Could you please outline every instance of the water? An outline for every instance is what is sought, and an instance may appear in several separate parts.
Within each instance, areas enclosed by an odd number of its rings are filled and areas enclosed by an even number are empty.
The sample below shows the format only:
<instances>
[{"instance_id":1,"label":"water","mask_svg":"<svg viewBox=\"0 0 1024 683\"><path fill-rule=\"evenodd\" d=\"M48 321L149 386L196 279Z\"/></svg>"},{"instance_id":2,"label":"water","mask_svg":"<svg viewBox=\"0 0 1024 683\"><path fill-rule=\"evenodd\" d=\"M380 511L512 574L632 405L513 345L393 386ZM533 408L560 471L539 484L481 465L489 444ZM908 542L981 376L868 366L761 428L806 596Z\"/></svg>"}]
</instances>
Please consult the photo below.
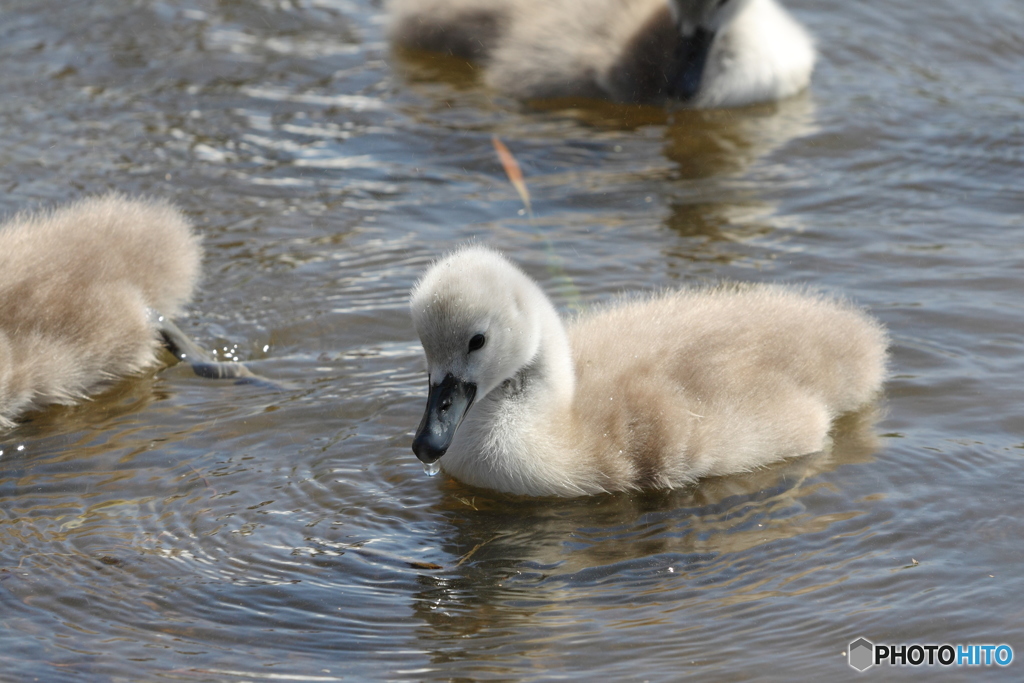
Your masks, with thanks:
<instances>
[{"instance_id":1,"label":"water","mask_svg":"<svg viewBox=\"0 0 1024 683\"><path fill-rule=\"evenodd\" d=\"M383 40L380 7L370 0L93 0L1 0L0 5L0 212L7 213L113 189L172 198L200 226L207 250L204 286L181 327L220 357L240 358L287 389L213 383L179 367L119 384L90 404L45 411L0 438L0 676L10 680L343 680L740 679L819 680L853 674L842 653L857 636L879 643L1008 643L1024 659L1021 619L1024 457L1024 303L1023 4L1013 1L906 3L791 0L788 4L816 35L822 55L810 94L775 106L706 114L575 103L529 108L484 91L463 64L392 56ZM426 265L447 247L474 237L511 253L567 309L632 290L723 279L799 282L848 295L869 308L893 333L892 374L878 412L841 425L832 450L747 475L708 481L695 490L562 501L509 499L425 474L408 447L425 399L424 365L405 307L406 292ZM494 133L516 154L530 187L536 221L530 222L493 153ZM1017 681L1021 663L986 675ZM898 674L925 679L937 671L907 668ZM978 672L963 666L944 675L965 680Z\"/></svg>"}]
</instances>

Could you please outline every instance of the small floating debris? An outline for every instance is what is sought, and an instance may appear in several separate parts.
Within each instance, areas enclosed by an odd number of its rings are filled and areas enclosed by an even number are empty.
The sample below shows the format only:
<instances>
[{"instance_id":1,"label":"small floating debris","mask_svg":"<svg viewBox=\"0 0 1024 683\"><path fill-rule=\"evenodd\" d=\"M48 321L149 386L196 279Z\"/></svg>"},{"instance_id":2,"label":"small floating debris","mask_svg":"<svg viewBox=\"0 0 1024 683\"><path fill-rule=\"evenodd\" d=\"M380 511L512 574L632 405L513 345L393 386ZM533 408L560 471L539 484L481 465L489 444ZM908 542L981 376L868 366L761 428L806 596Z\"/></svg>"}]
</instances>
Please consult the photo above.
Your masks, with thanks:
<instances>
[{"instance_id":1,"label":"small floating debris","mask_svg":"<svg viewBox=\"0 0 1024 683\"><path fill-rule=\"evenodd\" d=\"M529 192L524 180L522 171L516 159L507 147L496 135L492 135L492 143L509 180L519 195L524 205L526 214L533 218L530 196Z\"/></svg>"}]
</instances>

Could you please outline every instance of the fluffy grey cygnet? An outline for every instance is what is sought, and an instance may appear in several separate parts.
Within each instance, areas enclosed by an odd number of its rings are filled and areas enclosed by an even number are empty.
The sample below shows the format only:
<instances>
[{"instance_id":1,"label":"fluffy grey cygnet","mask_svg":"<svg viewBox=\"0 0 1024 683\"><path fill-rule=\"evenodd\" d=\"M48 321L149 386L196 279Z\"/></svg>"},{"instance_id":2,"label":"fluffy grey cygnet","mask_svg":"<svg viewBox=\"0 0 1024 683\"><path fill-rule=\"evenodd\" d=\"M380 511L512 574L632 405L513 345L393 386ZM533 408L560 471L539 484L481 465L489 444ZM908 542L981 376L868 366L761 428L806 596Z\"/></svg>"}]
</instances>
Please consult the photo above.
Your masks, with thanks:
<instances>
[{"instance_id":1,"label":"fluffy grey cygnet","mask_svg":"<svg viewBox=\"0 0 1024 683\"><path fill-rule=\"evenodd\" d=\"M808 87L816 54L810 34L775 0L392 0L388 1L390 39L398 46L451 53L483 64L485 81L493 88L519 98L594 97L626 102L659 102L672 99L697 108L732 107L784 99Z\"/></svg>"},{"instance_id":2,"label":"fluffy grey cygnet","mask_svg":"<svg viewBox=\"0 0 1024 683\"><path fill-rule=\"evenodd\" d=\"M12 427L19 416L50 404L72 404L97 392L112 380L156 365L161 344L181 359L192 363L196 373L206 376L253 377L241 364L217 363L185 337L171 321L191 297L199 278L202 252L199 240L182 214L166 201L128 198L118 194L82 200L51 211L18 215L0 227L0 429Z\"/></svg>"},{"instance_id":3,"label":"fluffy grey cygnet","mask_svg":"<svg viewBox=\"0 0 1024 683\"><path fill-rule=\"evenodd\" d=\"M515 494L573 496L620 490L682 487L702 477L747 471L785 458L823 450L834 418L871 402L879 393L885 375L887 336L880 324L849 303L789 287L770 285L734 285L680 290L625 299L565 322L537 284L498 252L479 246L466 246L434 263L411 292L411 314L426 355L429 383L427 407L412 446L418 458L469 484Z\"/></svg>"}]
</instances>

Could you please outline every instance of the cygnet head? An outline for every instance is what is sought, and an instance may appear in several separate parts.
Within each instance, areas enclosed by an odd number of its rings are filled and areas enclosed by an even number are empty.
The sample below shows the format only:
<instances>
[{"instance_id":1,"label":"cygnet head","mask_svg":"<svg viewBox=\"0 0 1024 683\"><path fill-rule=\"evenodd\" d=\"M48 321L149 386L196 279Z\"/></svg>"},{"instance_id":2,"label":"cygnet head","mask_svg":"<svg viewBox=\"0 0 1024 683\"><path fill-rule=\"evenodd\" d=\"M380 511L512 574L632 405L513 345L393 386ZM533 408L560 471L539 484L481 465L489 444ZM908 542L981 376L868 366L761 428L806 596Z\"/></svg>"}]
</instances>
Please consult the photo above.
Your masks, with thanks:
<instances>
[{"instance_id":1,"label":"cygnet head","mask_svg":"<svg viewBox=\"0 0 1024 683\"><path fill-rule=\"evenodd\" d=\"M669 94L682 101L690 100L698 94L709 54L717 32L729 23L749 0L670 0L669 4L678 29L682 38L674 54L672 67L669 71Z\"/></svg>"},{"instance_id":2,"label":"cygnet head","mask_svg":"<svg viewBox=\"0 0 1024 683\"><path fill-rule=\"evenodd\" d=\"M714 33L727 24L744 5L748 4L749 0L670 0L670 7L682 35L691 36L700 28Z\"/></svg>"},{"instance_id":3,"label":"cygnet head","mask_svg":"<svg viewBox=\"0 0 1024 683\"><path fill-rule=\"evenodd\" d=\"M414 438L413 451L423 463L433 463L447 451L461 422L477 397L484 397L532 361L541 347L545 317L554 311L544 294L529 277L498 253L483 247L471 245L455 251L434 264L412 290L410 306L413 322L425 352L428 369L429 391L425 413Z\"/></svg>"}]
</instances>

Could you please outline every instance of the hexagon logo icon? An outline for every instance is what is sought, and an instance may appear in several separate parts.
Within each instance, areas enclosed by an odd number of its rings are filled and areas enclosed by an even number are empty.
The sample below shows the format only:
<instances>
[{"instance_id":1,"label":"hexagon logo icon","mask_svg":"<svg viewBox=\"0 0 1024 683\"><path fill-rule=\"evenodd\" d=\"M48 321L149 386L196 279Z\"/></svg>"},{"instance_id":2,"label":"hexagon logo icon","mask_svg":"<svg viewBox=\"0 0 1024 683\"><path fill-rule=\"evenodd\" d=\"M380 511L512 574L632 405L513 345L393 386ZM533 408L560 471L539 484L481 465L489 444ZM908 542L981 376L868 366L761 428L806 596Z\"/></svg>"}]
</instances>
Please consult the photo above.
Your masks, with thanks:
<instances>
[{"instance_id":1,"label":"hexagon logo icon","mask_svg":"<svg viewBox=\"0 0 1024 683\"><path fill-rule=\"evenodd\" d=\"M874 664L873 659L874 644L862 637L849 644L848 651L848 662L850 666L859 671L863 672Z\"/></svg>"}]
</instances>

